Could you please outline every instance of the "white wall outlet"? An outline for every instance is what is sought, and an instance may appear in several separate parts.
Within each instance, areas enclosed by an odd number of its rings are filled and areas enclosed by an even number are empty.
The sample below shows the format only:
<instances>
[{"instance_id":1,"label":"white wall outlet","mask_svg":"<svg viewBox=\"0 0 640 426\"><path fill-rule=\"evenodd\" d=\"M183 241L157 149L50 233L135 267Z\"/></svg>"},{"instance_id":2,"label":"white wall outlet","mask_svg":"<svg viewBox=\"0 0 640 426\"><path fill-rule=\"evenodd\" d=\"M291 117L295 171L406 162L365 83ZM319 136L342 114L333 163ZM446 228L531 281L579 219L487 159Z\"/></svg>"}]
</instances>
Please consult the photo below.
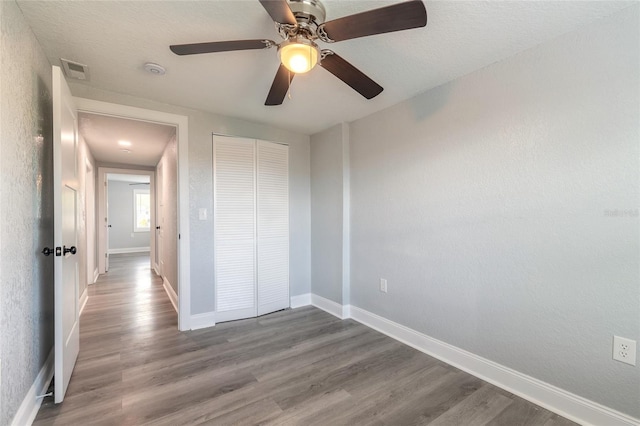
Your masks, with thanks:
<instances>
[{"instance_id":1,"label":"white wall outlet","mask_svg":"<svg viewBox=\"0 0 640 426\"><path fill-rule=\"evenodd\" d=\"M613 359L632 365L636 366L636 341L618 336L614 336L613 341Z\"/></svg>"},{"instance_id":2,"label":"white wall outlet","mask_svg":"<svg viewBox=\"0 0 640 426\"><path fill-rule=\"evenodd\" d=\"M387 293L387 280L383 278L381 278L380 281L380 291L384 293Z\"/></svg>"},{"instance_id":3,"label":"white wall outlet","mask_svg":"<svg viewBox=\"0 0 640 426\"><path fill-rule=\"evenodd\" d=\"M207 209L205 208L199 208L198 212L199 220L207 220Z\"/></svg>"}]
</instances>

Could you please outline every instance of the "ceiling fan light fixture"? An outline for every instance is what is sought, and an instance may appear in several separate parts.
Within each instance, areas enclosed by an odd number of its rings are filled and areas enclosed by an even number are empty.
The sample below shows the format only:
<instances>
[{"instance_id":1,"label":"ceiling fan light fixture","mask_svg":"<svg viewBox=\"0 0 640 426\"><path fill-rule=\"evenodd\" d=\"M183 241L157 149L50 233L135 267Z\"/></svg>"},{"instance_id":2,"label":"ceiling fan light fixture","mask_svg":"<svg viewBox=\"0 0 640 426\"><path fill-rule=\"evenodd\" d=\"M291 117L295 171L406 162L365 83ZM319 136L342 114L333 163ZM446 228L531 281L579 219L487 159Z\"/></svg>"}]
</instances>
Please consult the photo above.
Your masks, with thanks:
<instances>
[{"instance_id":1,"label":"ceiling fan light fixture","mask_svg":"<svg viewBox=\"0 0 640 426\"><path fill-rule=\"evenodd\" d=\"M298 37L293 37L280 44L278 51L279 59L284 66L292 72L298 74L305 73L313 69L318 62L320 55L319 47L309 39Z\"/></svg>"}]
</instances>

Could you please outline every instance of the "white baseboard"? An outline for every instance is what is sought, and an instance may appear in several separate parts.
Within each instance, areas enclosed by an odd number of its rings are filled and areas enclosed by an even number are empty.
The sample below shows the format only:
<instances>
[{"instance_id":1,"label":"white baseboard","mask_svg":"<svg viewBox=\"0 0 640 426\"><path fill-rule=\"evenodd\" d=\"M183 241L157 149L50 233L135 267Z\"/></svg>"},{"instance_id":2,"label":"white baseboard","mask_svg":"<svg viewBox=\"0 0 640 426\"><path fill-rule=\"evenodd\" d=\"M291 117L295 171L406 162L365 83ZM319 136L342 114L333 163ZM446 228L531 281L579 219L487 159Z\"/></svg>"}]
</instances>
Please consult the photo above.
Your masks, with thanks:
<instances>
[{"instance_id":1,"label":"white baseboard","mask_svg":"<svg viewBox=\"0 0 640 426\"><path fill-rule=\"evenodd\" d=\"M85 288L83 292L80 297L80 304L79 315L82 315L84 309L87 303L88 299L88 288Z\"/></svg>"},{"instance_id":2,"label":"white baseboard","mask_svg":"<svg viewBox=\"0 0 640 426\"><path fill-rule=\"evenodd\" d=\"M320 296L311 293L311 304L316 307L325 311L341 319L349 318L348 314L350 309L338 303Z\"/></svg>"},{"instance_id":3,"label":"white baseboard","mask_svg":"<svg viewBox=\"0 0 640 426\"><path fill-rule=\"evenodd\" d=\"M307 293L305 294L293 296L290 297L290 307L293 309L300 307L305 306L311 305L311 293Z\"/></svg>"},{"instance_id":4,"label":"white baseboard","mask_svg":"<svg viewBox=\"0 0 640 426\"><path fill-rule=\"evenodd\" d=\"M178 313L178 296L172 287L169 281L164 277L163 278L163 286L176 312Z\"/></svg>"},{"instance_id":5,"label":"white baseboard","mask_svg":"<svg viewBox=\"0 0 640 426\"><path fill-rule=\"evenodd\" d=\"M96 282L98 280L99 276L99 270L97 267L94 271L94 278L92 284Z\"/></svg>"},{"instance_id":6,"label":"white baseboard","mask_svg":"<svg viewBox=\"0 0 640 426\"><path fill-rule=\"evenodd\" d=\"M37 396L45 394L52 379L54 372L54 349L52 348L44 364L35 379L27 394L23 400L18 410L11 423L11 426L27 426L32 424L35 419L42 402L42 398Z\"/></svg>"},{"instance_id":7,"label":"white baseboard","mask_svg":"<svg viewBox=\"0 0 640 426\"><path fill-rule=\"evenodd\" d=\"M191 315L191 320L190 322L191 326L191 330L195 330L210 327L215 326L215 312L209 312L205 313Z\"/></svg>"},{"instance_id":8,"label":"white baseboard","mask_svg":"<svg viewBox=\"0 0 640 426\"><path fill-rule=\"evenodd\" d=\"M109 249L108 252L110 254L124 254L135 253L150 252L150 247L131 247L133 248L129 248Z\"/></svg>"},{"instance_id":9,"label":"white baseboard","mask_svg":"<svg viewBox=\"0 0 640 426\"><path fill-rule=\"evenodd\" d=\"M154 264L153 267L153 269L156 275L161 276L160 271L159 273L159 268L157 264Z\"/></svg>"},{"instance_id":10,"label":"white baseboard","mask_svg":"<svg viewBox=\"0 0 640 426\"><path fill-rule=\"evenodd\" d=\"M352 305L350 307L351 318L363 324L427 354L432 356L549 410L571 420L584 425L630 426L640 424L640 420L614 410L504 366L431 337L367 311ZM312 295L312 300L318 296Z\"/></svg>"}]
</instances>

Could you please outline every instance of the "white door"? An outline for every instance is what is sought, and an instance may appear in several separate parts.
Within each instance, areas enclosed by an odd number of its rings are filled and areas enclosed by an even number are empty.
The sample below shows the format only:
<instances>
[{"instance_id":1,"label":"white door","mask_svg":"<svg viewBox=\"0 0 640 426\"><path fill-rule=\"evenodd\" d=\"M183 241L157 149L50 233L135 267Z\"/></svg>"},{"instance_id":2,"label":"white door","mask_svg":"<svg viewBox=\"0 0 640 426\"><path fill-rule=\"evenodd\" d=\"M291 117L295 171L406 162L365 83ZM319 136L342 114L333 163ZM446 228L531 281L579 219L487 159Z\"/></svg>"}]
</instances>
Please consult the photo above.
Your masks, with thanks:
<instances>
[{"instance_id":1,"label":"white door","mask_svg":"<svg viewBox=\"0 0 640 426\"><path fill-rule=\"evenodd\" d=\"M288 173L288 146L264 141L257 141L257 288L258 316L290 307L289 291L289 196Z\"/></svg>"},{"instance_id":2,"label":"white door","mask_svg":"<svg viewBox=\"0 0 640 426\"><path fill-rule=\"evenodd\" d=\"M214 144L214 241L214 278L216 286L216 321L220 322L257 316L256 302L255 273L256 196L255 187L255 140L251 139L216 137Z\"/></svg>"},{"instance_id":3,"label":"white door","mask_svg":"<svg viewBox=\"0 0 640 426\"><path fill-rule=\"evenodd\" d=\"M54 281L55 308L54 313L55 343L55 382L54 399L56 403L62 402L79 352L79 299L78 288L79 272L76 252L78 244L78 224L77 133L77 116L72 96L60 68L53 65L53 103L54 137L54 238L56 249Z\"/></svg>"},{"instance_id":4,"label":"white door","mask_svg":"<svg viewBox=\"0 0 640 426\"><path fill-rule=\"evenodd\" d=\"M288 188L288 146L249 139L221 137L215 136L214 141L214 279L216 291L216 321L220 322L257 316L289 307L289 211Z\"/></svg>"},{"instance_id":5,"label":"white door","mask_svg":"<svg viewBox=\"0 0 640 426\"><path fill-rule=\"evenodd\" d=\"M164 277L164 237L164 193L163 195L164 187L163 165L160 163L157 168L156 173L157 177L156 182L157 210L156 219L157 223L156 228L156 264L158 268L158 272L161 277Z\"/></svg>"},{"instance_id":6,"label":"white door","mask_svg":"<svg viewBox=\"0 0 640 426\"><path fill-rule=\"evenodd\" d=\"M105 256L104 260L105 264L105 274L109 269L109 237L111 226L109 222L109 218L108 187L108 178L107 174L104 174L104 194L104 207L105 205L104 214L104 220L103 225L105 230L104 235L105 235L104 244L104 250Z\"/></svg>"}]
</instances>

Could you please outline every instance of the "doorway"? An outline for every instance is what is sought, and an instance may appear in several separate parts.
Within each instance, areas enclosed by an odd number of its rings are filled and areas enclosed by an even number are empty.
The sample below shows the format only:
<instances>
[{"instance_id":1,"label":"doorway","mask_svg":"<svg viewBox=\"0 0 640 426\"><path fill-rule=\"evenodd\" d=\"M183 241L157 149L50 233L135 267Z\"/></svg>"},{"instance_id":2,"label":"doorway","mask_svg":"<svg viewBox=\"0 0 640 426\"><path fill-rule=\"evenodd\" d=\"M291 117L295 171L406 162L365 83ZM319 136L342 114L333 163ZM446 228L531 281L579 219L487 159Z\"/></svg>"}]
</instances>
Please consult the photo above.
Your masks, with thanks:
<instances>
[{"instance_id":1,"label":"doorway","mask_svg":"<svg viewBox=\"0 0 640 426\"><path fill-rule=\"evenodd\" d=\"M120 119L149 124L168 126L173 129L174 135L173 139L175 156L173 182L171 186L175 189L174 206L175 239L173 253L175 266L174 271L175 277L171 283L175 293L174 304L178 313L178 329L187 331L190 327L190 300L189 277L188 198L188 117L80 98L74 98L80 114L89 114L98 115L112 119ZM98 210L102 204L107 207L105 195L102 191L104 187L104 173L106 169L120 168L111 166L122 166L124 162L98 161L98 172L96 178L97 188ZM155 221L156 208L152 208L150 213L153 217L151 223L149 250L150 254L150 266L156 269L156 262L158 258L156 254L156 226L161 226ZM107 224L97 211L99 219L96 228L99 233ZM152 206L156 207L155 200L156 192L150 181L150 195ZM133 173L134 163L124 163L126 173ZM144 166L152 173L151 178L155 180L156 175L155 167ZM104 238L98 236L98 248L103 247ZM105 257L99 253L97 257L99 265ZM167 170L167 165L163 164L162 169Z\"/></svg>"},{"instance_id":2,"label":"doorway","mask_svg":"<svg viewBox=\"0 0 640 426\"><path fill-rule=\"evenodd\" d=\"M122 254L146 253L150 269L154 270L155 248L155 237L154 226L155 222L154 189L155 178L153 170L124 169L98 166L98 213L99 231L98 236L99 270L100 274L108 273L110 269L110 259L113 254Z\"/></svg>"}]
</instances>

